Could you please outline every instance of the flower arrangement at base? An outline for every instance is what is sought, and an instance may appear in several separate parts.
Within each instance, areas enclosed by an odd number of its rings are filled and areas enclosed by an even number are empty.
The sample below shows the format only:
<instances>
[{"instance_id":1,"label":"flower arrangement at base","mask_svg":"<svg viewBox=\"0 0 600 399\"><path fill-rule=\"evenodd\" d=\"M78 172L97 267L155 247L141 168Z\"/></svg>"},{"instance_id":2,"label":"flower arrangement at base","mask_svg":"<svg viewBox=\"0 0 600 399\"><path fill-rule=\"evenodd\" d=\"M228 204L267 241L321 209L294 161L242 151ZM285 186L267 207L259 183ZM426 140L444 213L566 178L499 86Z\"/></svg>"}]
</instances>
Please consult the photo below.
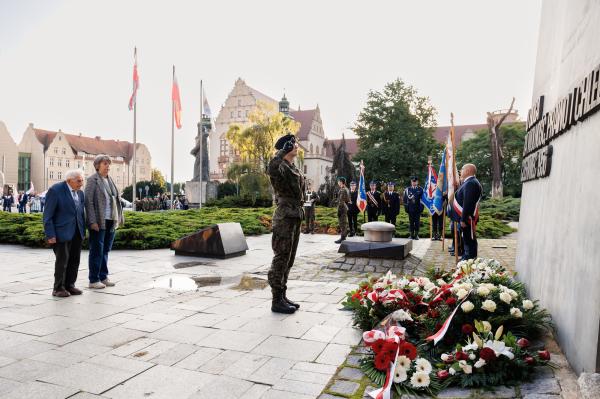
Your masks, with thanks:
<instances>
[{"instance_id":1,"label":"flower arrangement at base","mask_svg":"<svg viewBox=\"0 0 600 399\"><path fill-rule=\"evenodd\" d=\"M389 272L381 278L373 278L359 284L358 288L348 293L343 306L353 312L354 324L370 334L377 330L382 342L365 342L372 351L363 359L363 369L378 384L386 383L386 374L393 374L398 382L393 385L404 392L418 392L432 394L447 385L472 386L503 385L529 379L537 366L551 366L546 351L537 352L530 349L529 342L538 338L553 327L548 312L526 296L525 286L513 278L513 274L502 267L495 259L479 259L459 262L454 269L447 271L430 270L424 277L396 276ZM416 358L435 363L427 378L420 376L411 383L412 378L417 372ZM390 342L383 348L390 339L398 341L399 355L394 359L404 365L392 373L387 371L394 347ZM402 331L402 338L392 337L382 326L393 327ZM400 350L402 343L410 344L405 353ZM410 366L402 356L411 360Z\"/></svg>"}]
</instances>

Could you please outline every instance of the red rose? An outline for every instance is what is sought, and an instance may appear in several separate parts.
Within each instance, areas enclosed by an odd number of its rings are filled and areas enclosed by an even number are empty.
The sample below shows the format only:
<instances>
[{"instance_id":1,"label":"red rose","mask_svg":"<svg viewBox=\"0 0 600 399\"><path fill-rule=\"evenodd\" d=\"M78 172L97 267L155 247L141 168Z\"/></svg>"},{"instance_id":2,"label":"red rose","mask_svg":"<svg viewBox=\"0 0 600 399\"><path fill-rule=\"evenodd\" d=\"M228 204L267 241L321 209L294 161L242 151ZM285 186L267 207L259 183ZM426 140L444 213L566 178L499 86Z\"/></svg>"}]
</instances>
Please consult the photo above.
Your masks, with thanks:
<instances>
[{"instance_id":1,"label":"red rose","mask_svg":"<svg viewBox=\"0 0 600 399\"><path fill-rule=\"evenodd\" d=\"M525 362L529 365L534 365L535 363L535 359L533 357L529 356L528 356L524 358Z\"/></svg>"},{"instance_id":2,"label":"red rose","mask_svg":"<svg viewBox=\"0 0 600 399\"><path fill-rule=\"evenodd\" d=\"M446 303L448 306L452 306L456 305L456 299L453 297L448 297L450 298L446 299Z\"/></svg>"},{"instance_id":3,"label":"red rose","mask_svg":"<svg viewBox=\"0 0 600 399\"><path fill-rule=\"evenodd\" d=\"M358 293L356 293L352 295L352 299L355 300L359 300L361 299L361 295Z\"/></svg>"},{"instance_id":4,"label":"red rose","mask_svg":"<svg viewBox=\"0 0 600 399\"><path fill-rule=\"evenodd\" d=\"M437 375L438 379L442 380L448 378L450 374L449 373L447 370L439 370L437 373Z\"/></svg>"},{"instance_id":5,"label":"red rose","mask_svg":"<svg viewBox=\"0 0 600 399\"><path fill-rule=\"evenodd\" d=\"M466 335L470 335L473 333L474 329L474 328L471 324L465 323L467 324L463 324L461 329L463 334Z\"/></svg>"},{"instance_id":6,"label":"red rose","mask_svg":"<svg viewBox=\"0 0 600 399\"><path fill-rule=\"evenodd\" d=\"M374 352L377 354L381 352L385 344L385 340L379 339L372 343L371 346Z\"/></svg>"},{"instance_id":7,"label":"red rose","mask_svg":"<svg viewBox=\"0 0 600 399\"><path fill-rule=\"evenodd\" d=\"M411 360L415 359L417 355L417 350L415 346L408 342L405 342L400 345L399 350L399 355L403 355L407 357Z\"/></svg>"},{"instance_id":8,"label":"red rose","mask_svg":"<svg viewBox=\"0 0 600 399\"><path fill-rule=\"evenodd\" d=\"M439 297L435 299L429 304L432 308L437 306L438 304L442 302L442 298L440 297Z\"/></svg>"},{"instance_id":9,"label":"red rose","mask_svg":"<svg viewBox=\"0 0 600 399\"><path fill-rule=\"evenodd\" d=\"M427 313L430 318L435 318L439 317L439 313L438 311L433 309L429 309Z\"/></svg>"},{"instance_id":10,"label":"red rose","mask_svg":"<svg viewBox=\"0 0 600 399\"><path fill-rule=\"evenodd\" d=\"M490 348L485 347L487 348L482 348L479 353L479 356L487 362L490 362L496 359L496 355L494 351Z\"/></svg>"},{"instance_id":11,"label":"red rose","mask_svg":"<svg viewBox=\"0 0 600 399\"><path fill-rule=\"evenodd\" d=\"M551 356L548 350L544 350L542 351L538 351L538 355L541 360L549 361L551 357Z\"/></svg>"},{"instance_id":12,"label":"red rose","mask_svg":"<svg viewBox=\"0 0 600 399\"><path fill-rule=\"evenodd\" d=\"M517 345L521 348L525 348L529 347L530 343L526 338L521 338L517 341Z\"/></svg>"},{"instance_id":13,"label":"red rose","mask_svg":"<svg viewBox=\"0 0 600 399\"><path fill-rule=\"evenodd\" d=\"M390 360L388 356L387 357L384 353L380 353L375 356L374 361L374 365L376 369L383 371L387 370L389 366L390 362Z\"/></svg>"},{"instance_id":14,"label":"red rose","mask_svg":"<svg viewBox=\"0 0 600 399\"><path fill-rule=\"evenodd\" d=\"M458 360L467 360L468 358L468 354L464 352L460 351L457 351L455 355L455 359Z\"/></svg>"}]
</instances>

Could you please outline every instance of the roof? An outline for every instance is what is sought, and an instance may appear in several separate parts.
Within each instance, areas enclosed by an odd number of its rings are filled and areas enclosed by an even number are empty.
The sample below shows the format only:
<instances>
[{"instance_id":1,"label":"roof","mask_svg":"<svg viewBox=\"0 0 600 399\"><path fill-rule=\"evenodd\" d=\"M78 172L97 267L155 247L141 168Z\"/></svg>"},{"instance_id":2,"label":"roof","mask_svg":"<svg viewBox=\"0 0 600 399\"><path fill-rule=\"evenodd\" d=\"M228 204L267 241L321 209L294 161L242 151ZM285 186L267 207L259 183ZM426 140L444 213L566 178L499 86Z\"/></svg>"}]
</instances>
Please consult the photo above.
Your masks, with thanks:
<instances>
[{"instance_id":1,"label":"roof","mask_svg":"<svg viewBox=\"0 0 600 399\"><path fill-rule=\"evenodd\" d=\"M83 152L94 155L103 154L114 157L121 157L126 160L131 159L133 151L133 144L126 141L101 139L99 136L94 138L80 135L69 134L62 132L74 152ZM58 133L57 132L33 128L37 138L44 146L45 151L49 147ZM142 143L137 143L138 148Z\"/></svg>"},{"instance_id":2,"label":"roof","mask_svg":"<svg viewBox=\"0 0 600 399\"><path fill-rule=\"evenodd\" d=\"M298 122L300 123L300 129L297 134L299 140L307 140L312 126L312 122L316 111L316 108L311 110L306 110L290 111L290 115Z\"/></svg>"},{"instance_id":3,"label":"roof","mask_svg":"<svg viewBox=\"0 0 600 399\"><path fill-rule=\"evenodd\" d=\"M254 98L258 101L260 101L268 103L274 103L278 104L278 101L268 96L253 88L249 86L247 86L251 93Z\"/></svg>"},{"instance_id":4,"label":"roof","mask_svg":"<svg viewBox=\"0 0 600 399\"><path fill-rule=\"evenodd\" d=\"M358 151L358 138L345 138L345 144L346 152L348 152L351 159ZM331 142L337 147L342 143L342 139L336 139L332 140L328 139L325 143L326 151L327 156L331 157L335 154L332 153Z\"/></svg>"}]
</instances>

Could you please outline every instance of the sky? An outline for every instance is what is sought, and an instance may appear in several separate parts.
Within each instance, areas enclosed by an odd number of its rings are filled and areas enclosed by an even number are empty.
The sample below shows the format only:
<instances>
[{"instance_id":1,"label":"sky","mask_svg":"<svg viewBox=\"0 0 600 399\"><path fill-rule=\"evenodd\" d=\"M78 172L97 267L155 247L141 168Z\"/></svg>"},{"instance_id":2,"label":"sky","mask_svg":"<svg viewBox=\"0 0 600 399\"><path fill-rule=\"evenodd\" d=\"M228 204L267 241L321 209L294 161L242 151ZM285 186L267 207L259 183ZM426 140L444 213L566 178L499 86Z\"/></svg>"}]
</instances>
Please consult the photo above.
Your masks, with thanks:
<instances>
[{"instance_id":1,"label":"sky","mask_svg":"<svg viewBox=\"0 0 600 399\"><path fill-rule=\"evenodd\" d=\"M138 141L148 145L154 166L170 177L171 95L172 64L176 66L182 104L182 129L175 132L175 181L184 181L192 178L194 158L189 153L194 144L199 116L199 86L202 78L214 118L239 76L256 89L278 100L285 93L293 109L320 107L325 135L330 138L352 137L351 128L366 101L369 90L382 90L385 84L399 77L429 98L438 112L438 125L449 125L450 112L455 113L455 124L484 123L486 112L509 107L512 96L523 120L530 105L542 0L436 0L406 1L304 0L120 1L63 0L0 0L0 117L18 144L29 122L43 129L132 141L133 117L127 106L132 86L133 47L137 46L140 81L137 116Z\"/></svg>"}]
</instances>

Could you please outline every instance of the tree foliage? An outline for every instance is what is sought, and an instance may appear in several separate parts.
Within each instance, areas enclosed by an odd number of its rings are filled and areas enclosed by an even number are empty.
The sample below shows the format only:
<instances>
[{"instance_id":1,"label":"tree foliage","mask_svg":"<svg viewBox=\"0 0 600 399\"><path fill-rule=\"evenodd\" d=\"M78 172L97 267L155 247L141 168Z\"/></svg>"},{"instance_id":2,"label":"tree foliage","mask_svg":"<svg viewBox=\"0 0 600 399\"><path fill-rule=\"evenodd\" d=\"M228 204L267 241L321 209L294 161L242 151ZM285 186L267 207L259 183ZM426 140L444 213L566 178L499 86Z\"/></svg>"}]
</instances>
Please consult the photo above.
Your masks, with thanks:
<instances>
[{"instance_id":1,"label":"tree foliage","mask_svg":"<svg viewBox=\"0 0 600 399\"><path fill-rule=\"evenodd\" d=\"M166 181L164 176L160 170L155 168L153 168L151 172L151 181L155 182L156 183L161 187L166 187Z\"/></svg>"},{"instance_id":2,"label":"tree foliage","mask_svg":"<svg viewBox=\"0 0 600 399\"><path fill-rule=\"evenodd\" d=\"M502 137L502 144L501 148L503 153L502 176L504 195L516 197L521 197L522 184L520 180L521 174L522 152L526 131L523 123L513 123L504 125L500 129L500 133ZM457 159L459 163L472 163L476 165L477 169L477 176L483 187L484 196L489 196L491 192L492 176L492 166L490 144L490 137L487 129L483 129L475 133L474 137L468 140L462 142L457 151Z\"/></svg>"},{"instance_id":3,"label":"tree foliage","mask_svg":"<svg viewBox=\"0 0 600 399\"><path fill-rule=\"evenodd\" d=\"M349 154L346 150L346 143L343 135L340 144L336 147L334 143L330 143L333 155L333 161L331 169L329 173L325 178L325 181L318 189L320 199L318 203L330 206L333 204L337 190L337 178L342 177L346 178L348 186L352 180L356 180L356 169L350 158Z\"/></svg>"},{"instance_id":4,"label":"tree foliage","mask_svg":"<svg viewBox=\"0 0 600 399\"><path fill-rule=\"evenodd\" d=\"M281 113L277 111L273 105L258 101L255 109L249 113L248 118L249 122L246 124L232 124L226 134L226 138L239 155L241 162L256 165L256 169L262 172L266 171L269 162L273 154L274 144L278 138L288 133L294 134L299 130L300 124L292 119L286 117Z\"/></svg>"},{"instance_id":5,"label":"tree foliage","mask_svg":"<svg viewBox=\"0 0 600 399\"><path fill-rule=\"evenodd\" d=\"M395 180L399 185L408 184L411 175L418 175L422 182L425 176L428 156L433 155L435 164L439 164L442 146L436 142L432 135L435 124L436 111L430 102L429 97L419 96L416 89L406 84L399 78L384 87L383 91L370 91L366 105L359 115L358 120L353 130L358 137L359 152L353 157L355 161L365 160L366 173L370 179L385 181Z\"/></svg>"},{"instance_id":6,"label":"tree foliage","mask_svg":"<svg viewBox=\"0 0 600 399\"><path fill-rule=\"evenodd\" d=\"M166 185L160 185L154 181L140 181L136 183L138 192L137 193L138 200L140 197L139 189L142 188L142 198L149 197L153 197L166 191ZM124 188L121 194L122 197L128 201L132 201L132 184ZM148 195L146 195L145 187L149 186Z\"/></svg>"}]
</instances>

